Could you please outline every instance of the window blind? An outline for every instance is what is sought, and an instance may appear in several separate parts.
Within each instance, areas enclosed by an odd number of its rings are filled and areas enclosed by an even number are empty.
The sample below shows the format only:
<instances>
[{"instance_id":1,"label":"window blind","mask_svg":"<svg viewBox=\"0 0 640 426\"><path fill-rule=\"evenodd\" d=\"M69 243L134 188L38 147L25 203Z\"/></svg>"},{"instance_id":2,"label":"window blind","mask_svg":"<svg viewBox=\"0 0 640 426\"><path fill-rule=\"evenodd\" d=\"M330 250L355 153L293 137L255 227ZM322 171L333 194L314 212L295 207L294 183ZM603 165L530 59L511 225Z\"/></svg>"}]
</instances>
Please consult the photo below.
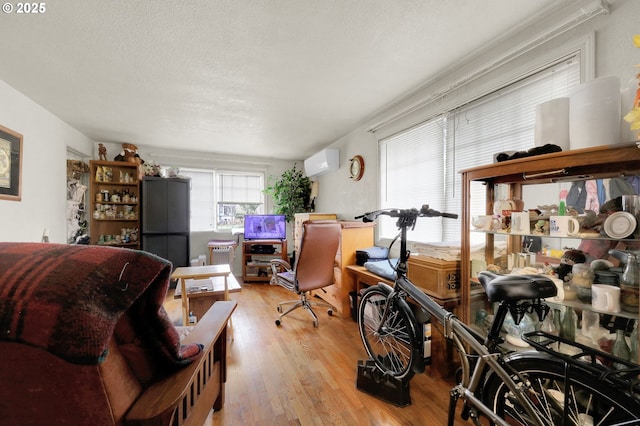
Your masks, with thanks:
<instances>
[{"instance_id":1,"label":"window blind","mask_svg":"<svg viewBox=\"0 0 640 426\"><path fill-rule=\"evenodd\" d=\"M380 203L382 208L388 207L407 208L427 203L434 209L461 214L461 181L460 170L493 162L494 155L501 152L526 150L534 146L535 108L539 104L558 97L568 96L572 87L580 83L580 59L577 54L548 65L487 95L446 112L436 118L380 141ZM413 241L425 242L456 241L460 239L460 221L429 218L420 220L416 229L410 236ZM472 215L485 214L484 186L479 184L472 186ZM389 238L395 235L395 225L391 220L380 222L380 238Z\"/></svg>"}]
</instances>

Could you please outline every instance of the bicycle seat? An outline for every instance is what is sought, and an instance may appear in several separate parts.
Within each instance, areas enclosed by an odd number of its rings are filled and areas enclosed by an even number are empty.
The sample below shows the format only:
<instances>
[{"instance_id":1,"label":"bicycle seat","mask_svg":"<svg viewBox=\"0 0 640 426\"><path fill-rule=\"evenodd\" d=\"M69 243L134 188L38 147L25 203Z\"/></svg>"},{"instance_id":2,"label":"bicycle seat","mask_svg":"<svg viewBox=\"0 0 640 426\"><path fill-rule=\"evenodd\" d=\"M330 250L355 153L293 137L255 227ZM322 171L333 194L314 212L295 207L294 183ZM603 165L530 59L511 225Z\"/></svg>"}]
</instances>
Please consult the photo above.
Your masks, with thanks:
<instances>
[{"instance_id":1,"label":"bicycle seat","mask_svg":"<svg viewBox=\"0 0 640 426\"><path fill-rule=\"evenodd\" d=\"M557 292L557 288L552 280L543 275L498 275L486 271L482 271L477 275L488 297L489 302L507 301L517 301L526 299L547 298L556 296Z\"/></svg>"}]
</instances>

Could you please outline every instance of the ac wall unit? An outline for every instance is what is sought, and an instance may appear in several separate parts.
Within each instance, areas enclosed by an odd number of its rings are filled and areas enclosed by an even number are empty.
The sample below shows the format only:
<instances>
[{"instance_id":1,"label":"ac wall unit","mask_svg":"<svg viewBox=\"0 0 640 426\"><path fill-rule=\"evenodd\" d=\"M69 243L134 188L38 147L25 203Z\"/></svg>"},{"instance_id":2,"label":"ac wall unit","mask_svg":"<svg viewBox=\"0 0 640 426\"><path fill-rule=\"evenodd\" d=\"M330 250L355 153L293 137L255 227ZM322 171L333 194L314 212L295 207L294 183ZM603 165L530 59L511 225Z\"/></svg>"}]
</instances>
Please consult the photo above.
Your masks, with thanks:
<instances>
[{"instance_id":1,"label":"ac wall unit","mask_svg":"<svg viewBox=\"0 0 640 426\"><path fill-rule=\"evenodd\" d=\"M307 177L312 177L321 175L329 172L338 170L339 166L339 149L324 149L305 160L304 163L305 173Z\"/></svg>"}]
</instances>

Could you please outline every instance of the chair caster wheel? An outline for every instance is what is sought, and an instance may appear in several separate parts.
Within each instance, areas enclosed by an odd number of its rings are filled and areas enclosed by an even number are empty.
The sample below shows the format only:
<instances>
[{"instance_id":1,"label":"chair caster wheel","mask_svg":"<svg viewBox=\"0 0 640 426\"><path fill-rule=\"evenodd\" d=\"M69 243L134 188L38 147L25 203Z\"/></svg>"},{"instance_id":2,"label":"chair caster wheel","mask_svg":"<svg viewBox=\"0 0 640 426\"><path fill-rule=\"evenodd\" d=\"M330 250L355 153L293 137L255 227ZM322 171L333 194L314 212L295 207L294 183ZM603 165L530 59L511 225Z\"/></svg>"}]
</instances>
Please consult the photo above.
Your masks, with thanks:
<instances>
[{"instance_id":1,"label":"chair caster wheel","mask_svg":"<svg viewBox=\"0 0 640 426\"><path fill-rule=\"evenodd\" d=\"M279 306L278 305L277 310L279 313L282 313L282 308L283 307Z\"/></svg>"},{"instance_id":2,"label":"chair caster wheel","mask_svg":"<svg viewBox=\"0 0 640 426\"><path fill-rule=\"evenodd\" d=\"M280 326L281 325L281 321L279 319L275 321L276 326Z\"/></svg>"},{"instance_id":3,"label":"chair caster wheel","mask_svg":"<svg viewBox=\"0 0 640 426\"><path fill-rule=\"evenodd\" d=\"M318 321L314 321L313 324L316 329L319 325Z\"/></svg>"},{"instance_id":4,"label":"chair caster wheel","mask_svg":"<svg viewBox=\"0 0 640 426\"><path fill-rule=\"evenodd\" d=\"M332 316L333 314L333 312L330 308L327 312L329 316Z\"/></svg>"}]
</instances>

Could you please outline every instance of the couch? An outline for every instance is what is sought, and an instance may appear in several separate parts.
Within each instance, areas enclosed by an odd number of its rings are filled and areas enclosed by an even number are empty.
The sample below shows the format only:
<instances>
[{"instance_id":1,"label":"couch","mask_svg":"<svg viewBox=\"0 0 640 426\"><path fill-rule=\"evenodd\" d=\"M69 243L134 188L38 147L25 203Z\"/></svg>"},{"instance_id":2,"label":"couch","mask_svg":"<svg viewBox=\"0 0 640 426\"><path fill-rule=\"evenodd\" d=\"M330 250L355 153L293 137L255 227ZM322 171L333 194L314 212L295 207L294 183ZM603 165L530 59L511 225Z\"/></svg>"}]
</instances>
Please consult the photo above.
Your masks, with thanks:
<instances>
[{"instance_id":1,"label":"couch","mask_svg":"<svg viewBox=\"0 0 640 426\"><path fill-rule=\"evenodd\" d=\"M216 303L182 340L162 306L168 289L171 270L169 262L146 252L112 247L33 243L0 243L0 425L119 425L134 424L173 425L202 424L212 408L221 409L224 402L224 383L226 379L226 325L236 305L233 301Z\"/></svg>"}]
</instances>

